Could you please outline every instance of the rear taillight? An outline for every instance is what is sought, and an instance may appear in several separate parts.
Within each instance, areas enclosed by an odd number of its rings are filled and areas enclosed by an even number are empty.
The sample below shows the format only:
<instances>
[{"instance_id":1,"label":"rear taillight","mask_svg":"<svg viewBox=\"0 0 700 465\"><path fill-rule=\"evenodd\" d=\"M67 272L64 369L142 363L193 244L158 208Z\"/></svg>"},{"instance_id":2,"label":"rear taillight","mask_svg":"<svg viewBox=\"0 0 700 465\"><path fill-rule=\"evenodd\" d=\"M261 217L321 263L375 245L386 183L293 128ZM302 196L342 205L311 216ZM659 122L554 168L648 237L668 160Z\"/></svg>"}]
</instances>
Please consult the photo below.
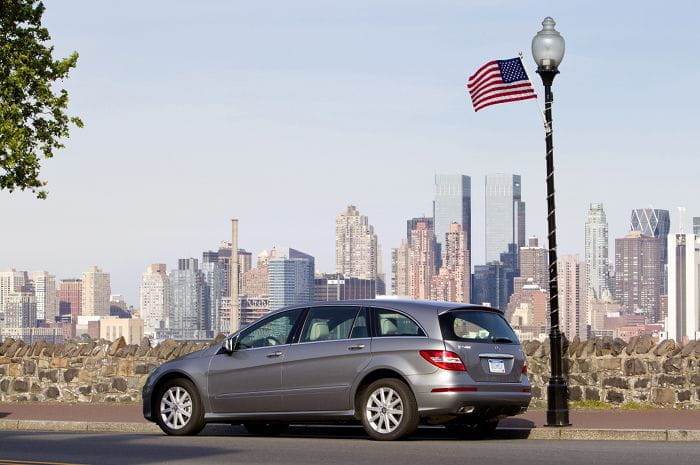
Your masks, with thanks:
<instances>
[{"instance_id":1,"label":"rear taillight","mask_svg":"<svg viewBox=\"0 0 700 465\"><path fill-rule=\"evenodd\" d=\"M451 351L429 350L423 350L419 352L421 356L430 363L442 369L456 371L466 371L466 367L459 355Z\"/></svg>"},{"instance_id":2,"label":"rear taillight","mask_svg":"<svg viewBox=\"0 0 700 465\"><path fill-rule=\"evenodd\" d=\"M522 371L521 369L522 374L527 374L527 359L525 359L523 364Z\"/></svg>"}]
</instances>

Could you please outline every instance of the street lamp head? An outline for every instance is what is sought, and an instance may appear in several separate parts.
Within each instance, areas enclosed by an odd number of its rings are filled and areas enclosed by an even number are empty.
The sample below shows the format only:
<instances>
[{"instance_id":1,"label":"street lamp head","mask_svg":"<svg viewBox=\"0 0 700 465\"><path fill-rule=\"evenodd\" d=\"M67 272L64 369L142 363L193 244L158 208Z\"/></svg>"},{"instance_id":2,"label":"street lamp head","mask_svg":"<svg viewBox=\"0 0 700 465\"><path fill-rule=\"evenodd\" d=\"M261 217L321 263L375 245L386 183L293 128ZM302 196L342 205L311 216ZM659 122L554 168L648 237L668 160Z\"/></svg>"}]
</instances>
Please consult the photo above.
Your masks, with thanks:
<instances>
[{"instance_id":1,"label":"street lamp head","mask_svg":"<svg viewBox=\"0 0 700 465\"><path fill-rule=\"evenodd\" d=\"M539 70L546 71L556 71L563 58L565 50L565 43L563 38L560 34L554 27L556 23L551 17L546 17L542 23L543 28L534 37L532 41L532 53Z\"/></svg>"}]
</instances>

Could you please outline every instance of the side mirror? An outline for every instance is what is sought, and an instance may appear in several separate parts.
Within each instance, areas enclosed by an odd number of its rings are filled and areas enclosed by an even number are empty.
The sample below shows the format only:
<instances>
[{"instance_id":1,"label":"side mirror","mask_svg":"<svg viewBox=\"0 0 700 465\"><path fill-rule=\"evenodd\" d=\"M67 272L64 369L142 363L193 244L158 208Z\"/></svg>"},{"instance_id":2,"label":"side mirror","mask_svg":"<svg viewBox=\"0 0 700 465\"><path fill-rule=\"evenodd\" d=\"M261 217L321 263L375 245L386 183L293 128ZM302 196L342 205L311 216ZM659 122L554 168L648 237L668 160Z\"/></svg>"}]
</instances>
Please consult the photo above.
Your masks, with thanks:
<instances>
[{"instance_id":1,"label":"side mirror","mask_svg":"<svg viewBox=\"0 0 700 465\"><path fill-rule=\"evenodd\" d=\"M227 337L224 341L222 345L223 348L226 353L230 355L234 352L237 344L238 337L236 336L234 337Z\"/></svg>"}]
</instances>

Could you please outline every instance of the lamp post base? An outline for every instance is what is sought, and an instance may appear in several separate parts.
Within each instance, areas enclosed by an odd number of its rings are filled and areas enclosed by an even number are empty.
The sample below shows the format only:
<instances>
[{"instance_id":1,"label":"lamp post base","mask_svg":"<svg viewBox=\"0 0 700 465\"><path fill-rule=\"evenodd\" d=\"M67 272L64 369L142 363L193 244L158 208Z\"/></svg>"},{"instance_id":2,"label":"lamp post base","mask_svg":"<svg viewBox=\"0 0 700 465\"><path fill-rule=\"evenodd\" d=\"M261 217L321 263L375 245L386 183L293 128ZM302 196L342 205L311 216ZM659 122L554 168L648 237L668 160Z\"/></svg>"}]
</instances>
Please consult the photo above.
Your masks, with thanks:
<instances>
[{"instance_id":1,"label":"lamp post base","mask_svg":"<svg viewBox=\"0 0 700 465\"><path fill-rule=\"evenodd\" d=\"M568 397L568 391L567 386L563 378L557 379L551 378L547 387L548 400L547 417L547 422L546 426L553 427L572 426L569 420Z\"/></svg>"}]
</instances>

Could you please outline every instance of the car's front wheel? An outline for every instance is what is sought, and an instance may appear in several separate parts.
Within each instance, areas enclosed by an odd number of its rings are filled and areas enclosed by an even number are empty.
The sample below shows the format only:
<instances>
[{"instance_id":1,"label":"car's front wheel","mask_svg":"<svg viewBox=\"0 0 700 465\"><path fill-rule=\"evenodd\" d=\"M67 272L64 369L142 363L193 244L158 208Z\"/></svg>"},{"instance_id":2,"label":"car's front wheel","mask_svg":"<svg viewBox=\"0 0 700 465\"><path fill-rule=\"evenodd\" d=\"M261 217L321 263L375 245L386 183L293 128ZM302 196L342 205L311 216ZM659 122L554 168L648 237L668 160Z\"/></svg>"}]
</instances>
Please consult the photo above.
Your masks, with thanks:
<instances>
[{"instance_id":1,"label":"car's front wheel","mask_svg":"<svg viewBox=\"0 0 700 465\"><path fill-rule=\"evenodd\" d=\"M205 425L203 408L195 385L187 379L179 378L164 382L159 391L155 405L157 412L156 421L160 428L168 435L194 435L200 432Z\"/></svg>"},{"instance_id":2,"label":"car's front wheel","mask_svg":"<svg viewBox=\"0 0 700 465\"><path fill-rule=\"evenodd\" d=\"M365 430L374 440L396 440L411 434L416 430L419 419L417 404L414 396L409 387L401 380L390 378L378 380L370 384L362 393L358 406L361 410L361 418Z\"/></svg>"}]
</instances>

